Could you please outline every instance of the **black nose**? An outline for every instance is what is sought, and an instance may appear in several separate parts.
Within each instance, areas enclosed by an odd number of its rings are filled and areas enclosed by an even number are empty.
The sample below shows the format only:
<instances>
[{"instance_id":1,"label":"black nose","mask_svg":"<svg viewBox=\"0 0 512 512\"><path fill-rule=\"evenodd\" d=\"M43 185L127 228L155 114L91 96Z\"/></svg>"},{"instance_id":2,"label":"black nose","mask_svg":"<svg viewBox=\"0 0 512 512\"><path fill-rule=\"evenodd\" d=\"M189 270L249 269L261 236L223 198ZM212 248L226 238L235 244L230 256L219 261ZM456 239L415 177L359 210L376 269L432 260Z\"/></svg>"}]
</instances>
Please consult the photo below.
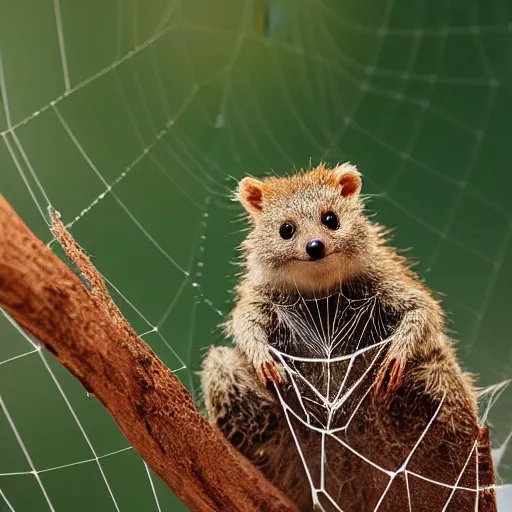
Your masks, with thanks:
<instances>
[{"instance_id":1,"label":"black nose","mask_svg":"<svg viewBox=\"0 0 512 512\"><path fill-rule=\"evenodd\" d=\"M308 242L306 246L306 251L312 259L321 259L324 255L325 247L322 241L318 239L315 239Z\"/></svg>"}]
</instances>

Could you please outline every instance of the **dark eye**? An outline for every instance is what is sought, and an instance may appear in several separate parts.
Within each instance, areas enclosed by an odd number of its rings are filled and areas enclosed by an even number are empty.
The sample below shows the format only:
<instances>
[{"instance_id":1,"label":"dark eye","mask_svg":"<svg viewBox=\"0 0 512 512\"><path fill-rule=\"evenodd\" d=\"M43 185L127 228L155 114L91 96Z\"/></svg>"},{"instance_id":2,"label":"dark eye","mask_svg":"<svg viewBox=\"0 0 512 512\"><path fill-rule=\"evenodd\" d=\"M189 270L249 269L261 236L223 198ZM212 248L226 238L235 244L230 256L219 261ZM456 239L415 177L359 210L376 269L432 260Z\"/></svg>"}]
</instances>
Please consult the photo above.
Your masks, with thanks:
<instances>
[{"instance_id":1,"label":"dark eye","mask_svg":"<svg viewBox=\"0 0 512 512\"><path fill-rule=\"evenodd\" d=\"M284 239L290 239L293 235L295 231L295 229L294 225L288 222L286 222L281 225L280 230L280 236Z\"/></svg>"},{"instance_id":2,"label":"dark eye","mask_svg":"<svg viewBox=\"0 0 512 512\"><path fill-rule=\"evenodd\" d=\"M339 223L338 218L335 213L331 212L333 211L328 211L322 215L322 220L321 218L322 224L323 224L327 227L332 230L337 230L339 227Z\"/></svg>"}]
</instances>

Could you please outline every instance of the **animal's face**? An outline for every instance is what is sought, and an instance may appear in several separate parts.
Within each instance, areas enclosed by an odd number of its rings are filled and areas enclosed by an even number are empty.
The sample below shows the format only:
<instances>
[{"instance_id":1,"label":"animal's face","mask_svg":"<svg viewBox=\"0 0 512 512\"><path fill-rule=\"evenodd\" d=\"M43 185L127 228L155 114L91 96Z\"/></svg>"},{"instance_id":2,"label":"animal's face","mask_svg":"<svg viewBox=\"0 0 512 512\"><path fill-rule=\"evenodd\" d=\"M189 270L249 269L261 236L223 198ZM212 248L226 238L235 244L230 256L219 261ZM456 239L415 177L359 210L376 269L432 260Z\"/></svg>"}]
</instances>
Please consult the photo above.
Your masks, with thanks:
<instances>
[{"instance_id":1,"label":"animal's face","mask_svg":"<svg viewBox=\"0 0 512 512\"><path fill-rule=\"evenodd\" d=\"M247 255L249 269L261 281L296 289L302 292L319 291L328 291L356 270L367 246L367 222L363 214L359 194L361 183L360 175L353 166L346 164L335 169L326 169L322 166L312 171L285 178L269 178L262 181L246 178L240 183L239 198L251 216L253 228L244 244Z\"/></svg>"}]
</instances>

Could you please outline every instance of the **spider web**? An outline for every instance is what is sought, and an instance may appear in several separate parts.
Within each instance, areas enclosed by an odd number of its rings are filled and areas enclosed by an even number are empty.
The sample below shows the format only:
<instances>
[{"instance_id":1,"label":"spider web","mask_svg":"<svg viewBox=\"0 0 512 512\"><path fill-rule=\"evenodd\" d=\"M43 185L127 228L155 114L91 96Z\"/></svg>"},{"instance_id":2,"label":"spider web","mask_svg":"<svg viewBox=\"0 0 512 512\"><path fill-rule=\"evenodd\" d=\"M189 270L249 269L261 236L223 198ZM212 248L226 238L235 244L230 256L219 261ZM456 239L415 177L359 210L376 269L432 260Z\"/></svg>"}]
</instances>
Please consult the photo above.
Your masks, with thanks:
<instances>
[{"instance_id":1,"label":"spider web","mask_svg":"<svg viewBox=\"0 0 512 512\"><path fill-rule=\"evenodd\" d=\"M464 367L480 374L482 419L491 425L502 511L510 505L512 420L507 379L512 378L509 325L505 322L510 303L512 212L509 195L511 81L509 68L512 25L507 2L451 4L447 2L336 2L328 0L217 2L215 10L205 1L136 0L71 4L49 1L11 4L0 20L0 188L34 232L60 254L49 230L48 205L59 211L78 242L89 252L129 322L197 396L196 371L205 346L222 340L215 326L227 315L234 277L234 249L243 234L233 220L241 211L228 200L238 178L246 174L282 173L323 160L335 162L349 159L361 167L379 222L397 228L395 244L413 248L410 255L421 262L418 269L431 287L443 295ZM4 314L0 319L0 509L11 511L46 510L185 510L127 443L107 413L34 341ZM348 380L327 402L327 417L339 408L352 383ZM324 482L312 482L312 491L328 500Z\"/></svg>"},{"instance_id":2,"label":"spider web","mask_svg":"<svg viewBox=\"0 0 512 512\"><path fill-rule=\"evenodd\" d=\"M382 445L390 437L382 438L378 428L373 431L371 426L379 418L368 415L377 365L392 338L386 318L375 295L358 299L351 299L345 296L342 289L341 293L322 298L308 299L301 297L294 304L276 305L280 337L276 341L276 346L285 350L273 349L276 358L284 368L287 376L286 385L275 388L312 490L313 503L318 510L342 510L343 503L351 503L344 495L357 485L345 479L347 464L356 475L371 474L369 480L377 490L377 499L371 494L366 495L369 502L375 501L373 510L378 510L384 503L394 483L403 475L405 481L408 510L414 510L415 495L421 496L426 482L437 487L436 494L445 491L445 498L440 510L449 510L456 492L469 493L474 504L474 510L478 510L479 491L487 488L485 483L479 483L477 473L475 483L463 478L469 464L479 460L478 439L475 439L454 482L436 480L427 474L415 470L413 465L416 452L420 450L442 410L446 396L445 392L422 431L417 435L411 448L398 463L388 459L375 460L375 446L380 446L379 451L383 450ZM508 383L504 382L486 391L494 401ZM335 470L343 467L343 476ZM394 415L391 403L387 410ZM403 416L404 402L399 413ZM351 460L354 456L358 459L355 464ZM489 404L481 421L488 413ZM385 510L393 503L388 502ZM416 433L417 428L409 427Z\"/></svg>"}]
</instances>

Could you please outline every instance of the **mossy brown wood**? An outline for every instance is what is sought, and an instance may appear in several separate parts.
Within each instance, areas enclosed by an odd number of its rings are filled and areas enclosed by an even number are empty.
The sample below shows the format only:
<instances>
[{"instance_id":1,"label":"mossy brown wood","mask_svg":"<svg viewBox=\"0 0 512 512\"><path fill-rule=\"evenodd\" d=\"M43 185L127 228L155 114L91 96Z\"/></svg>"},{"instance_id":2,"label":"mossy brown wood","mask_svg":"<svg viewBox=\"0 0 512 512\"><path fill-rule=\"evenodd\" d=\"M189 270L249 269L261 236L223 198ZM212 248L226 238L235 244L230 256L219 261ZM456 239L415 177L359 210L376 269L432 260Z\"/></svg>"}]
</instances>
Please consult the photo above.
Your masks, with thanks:
<instances>
[{"instance_id":1,"label":"mossy brown wood","mask_svg":"<svg viewBox=\"0 0 512 512\"><path fill-rule=\"evenodd\" d=\"M158 358L146 343L140 339L111 300L101 278L86 256L75 243L55 214L53 228L67 253L79 266L92 285L91 292L64 263L30 231L0 194L0 306L26 330L41 342L108 410L128 440L148 464L191 510L202 511L297 511L295 507L246 460L232 448L219 432L198 411L190 394L180 381Z\"/></svg>"}]
</instances>

